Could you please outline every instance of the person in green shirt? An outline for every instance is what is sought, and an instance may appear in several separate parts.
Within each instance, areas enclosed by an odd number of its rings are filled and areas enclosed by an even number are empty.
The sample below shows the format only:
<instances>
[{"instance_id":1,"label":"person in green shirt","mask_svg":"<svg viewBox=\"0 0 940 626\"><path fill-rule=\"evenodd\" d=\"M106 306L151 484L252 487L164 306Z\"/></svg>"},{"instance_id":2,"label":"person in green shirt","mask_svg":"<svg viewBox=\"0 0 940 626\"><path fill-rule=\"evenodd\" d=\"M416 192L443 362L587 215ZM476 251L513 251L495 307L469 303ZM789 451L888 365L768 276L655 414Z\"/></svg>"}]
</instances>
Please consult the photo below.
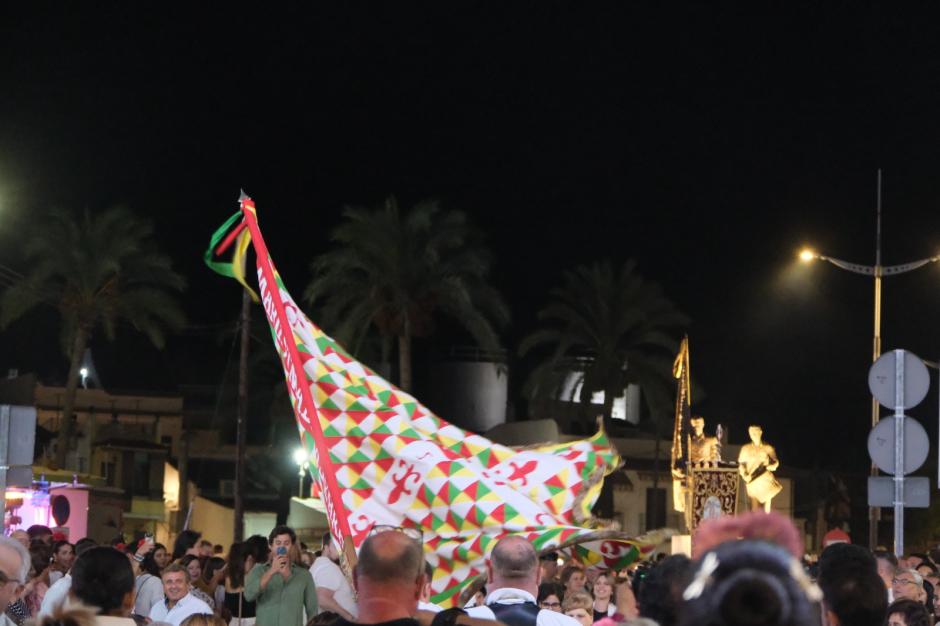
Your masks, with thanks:
<instances>
[{"instance_id":1,"label":"person in green shirt","mask_svg":"<svg viewBox=\"0 0 940 626\"><path fill-rule=\"evenodd\" d=\"M265 626L304 626L306 622L304 612L308 618L317 614L317 597L316 590L312 577L306 568L292 564L290 556L291 550L296 540L295 532L287 526L276 526L269 535L269 543L271 547L270 562L256 565L249 573L245 582L244 595L245 600L256 602L256 623Z\"/></svg>"}]
</instances>

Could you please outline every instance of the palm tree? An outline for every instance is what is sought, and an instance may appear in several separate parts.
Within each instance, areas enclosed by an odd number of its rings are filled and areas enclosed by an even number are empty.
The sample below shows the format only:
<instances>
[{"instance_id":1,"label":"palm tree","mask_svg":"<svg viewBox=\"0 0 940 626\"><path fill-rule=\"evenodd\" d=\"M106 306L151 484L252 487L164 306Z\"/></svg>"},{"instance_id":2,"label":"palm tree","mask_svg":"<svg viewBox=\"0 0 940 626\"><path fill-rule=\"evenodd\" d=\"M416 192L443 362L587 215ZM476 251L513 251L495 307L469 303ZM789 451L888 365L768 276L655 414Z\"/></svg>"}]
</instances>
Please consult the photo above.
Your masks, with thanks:
<instances>
[{"instance_id":1,"label":"palm tree","mask_svg":"<svg viewBox=\"0 0 940 626\"><path fill-rule=\"evenodd\" d=\"M332 231L332 239L338 246L312 261L313 278L304 294L310 305L320 305L323 324L355 354L360 350L371 329L378 330L383 340L383 353L390 354L392 341L397 341L400 387L407 391L411 386L411 350L413 338L431 335L437 315L442 314L456 320L484 349L497 349L500 343L495 330L509 321L508 309L499 293L485 282L491 265L490 255L462 212L441 210L436 201L422 201L406 212L401 212L394 197L390 197L377 209L348 207L343 210L343 222Z\"/></svg>"},{"instance_id":2,"label":"palm tree","mask_svg":"<svg viewBox=\"0 0 940 626\"><path fill-rule=\"evenodd\" d=\"M64 467L67 450L72 438L72 417L81 359L95 331L102 329L109 340L113 339L119 323L128 321L134 329L146 335L157 348L164 347L166 331L180 328L186 320L173 292L180 292L185 286L184 278L172 270L169 258L153 248L151 241L153 225L118 206L94 214L86 210L79 218L64 210L55 210L38 223L42 226L24 240L22 251L32 267L25 276L0 296L0 327L4 328L42 302L57 306L62 321L61 334L63 349L70 362L55 461L58 467Z\"/></svg>"},{"instance_id":3,"label":"palm tree","mask_svg":"<svg viewBox=\"0 0 940 626\"><path fill-rule=\"evenodd\" d=\"M688 324L688 319L664 296L660 287L643 279L635 270L635 261L627 261L619 271L614 271L609 263L581 266L564 274L564 284L551 290L551 302L538 313L545 326L525 338L519 347L522 356L538 348L551 348L551 352L534 370L524 388L530 397L557 398L564 382L573 370L581 386L580 398L582 409L589 410L592 393L604 392L603 417L609 422L613 401L631 383L638 383L655 420L670 409L669 401L674 383L671 372L673 357L679 342L679 330Z\"/></svg>"}]
</instances>

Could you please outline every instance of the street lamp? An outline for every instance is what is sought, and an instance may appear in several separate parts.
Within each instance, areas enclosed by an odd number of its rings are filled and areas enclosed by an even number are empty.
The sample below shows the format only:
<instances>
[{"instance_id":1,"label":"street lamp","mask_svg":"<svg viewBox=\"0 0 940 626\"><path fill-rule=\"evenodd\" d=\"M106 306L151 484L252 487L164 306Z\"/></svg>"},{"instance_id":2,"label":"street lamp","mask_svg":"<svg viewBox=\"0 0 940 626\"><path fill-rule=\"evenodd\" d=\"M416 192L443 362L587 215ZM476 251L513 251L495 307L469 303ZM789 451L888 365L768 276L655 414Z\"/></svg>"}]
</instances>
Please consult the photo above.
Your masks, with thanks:
<instances>
[{"instance_id":1,"label":"street lamp","mask_svg":"<svg viewBox=\"0 0 940 626\"><path fill-rule=\"evenodd\" d=\"M817 253L810 248L805 248L799 252L800 261L809 262L817 259L828 262L841 269L874 278L874 304L873 363L881 356L881 285L882 277L906 273L932 263L940 261L940 256L934 256L899 265L883 266L881 262L881 196L882 174L879 168L877 175L877 216L875 262L873 266L850 263L842 260ZM878 507L869 507L870 526L869 531L869 547L875 549L877 542ZM879 402L872 397L872 428L879 422ZM877 476L877 465L871 464L871 476Z\"/></svg>"},{"instance_id":2,"label":"street lamp","mask_svg":"<svg viewBox=\"0 0 940 626\"><path fill-rule=\"evenodd\" d=\"M295 462L298 466L298 497L303 498L303 487L305 475L305 468L308 462L308 452L303 448L297 448L294 452L293 457Z\"/></svg>"}]
</instances>

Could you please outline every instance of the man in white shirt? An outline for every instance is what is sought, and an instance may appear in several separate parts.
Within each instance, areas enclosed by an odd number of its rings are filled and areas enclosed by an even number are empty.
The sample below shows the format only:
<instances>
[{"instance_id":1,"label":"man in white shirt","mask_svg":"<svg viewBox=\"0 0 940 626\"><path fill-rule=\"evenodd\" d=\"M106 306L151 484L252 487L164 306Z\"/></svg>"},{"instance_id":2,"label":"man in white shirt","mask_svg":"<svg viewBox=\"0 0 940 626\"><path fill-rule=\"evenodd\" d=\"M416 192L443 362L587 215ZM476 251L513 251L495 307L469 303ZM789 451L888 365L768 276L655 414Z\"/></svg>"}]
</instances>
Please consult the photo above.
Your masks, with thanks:
<instances>
[{"instance_id":1,"label":"man in white shirt","mask_svg":"<svg viewBox=\"0 0 940 626\"><path fill-rule=\"evenodd\" d=\"M425 573L425 583L422 588L420 597L418 603L418 611L428 611L433 613L437 613L443 610L441 607L430 602L431 592L431 584L433 576L433 568L426 560L424 565Z\"/></svg>"},{"instance_id":2,"label":"man in white shirt","mask_svg":"<svg viewBox=\"0 0 940 626\"><path fill-rule=\"evenodd\" d=\"M317 594L318 612L333 611L352 623L356 620L357 610L355 599L351 585L338 565L339 553L329 533L324 533L322 541L322 556L316 558L309 571L313 578Z\"/></svg>"},{"instance_id":3,"label":"man in white shirt","mask_svg":"<svg viewBox=\"0 0 940 626\"><path fill-rule=\"evenodd\" d=\"M169 624L173 626L180 626L181 622L191 615L196 614L213 614L212 610L206 603L190 594L190 583L188 571L180 564L171 564L164 571L162 575L165 596L164 600L153 605L149 615L151 622Z\"/></svg>"},{"instance_id":4,"label":"man in white shirt","mask_svg":"<svg viewBox=\"0 0 940 626\"><path fill-rule=\"evenodd\" d=\"M468 614L473 617L499 621L520 626L581 626L578 621L563 614L547 609L540 609L536 603L540 574L538 559L533 546L524 538L510 535L499 540L494 547L487 565L488 582L486 587L491 590L483 605L468 609Z\"/></svg>"},{"instance_id":5,"label":"man in white shirt","mask_svg":"<svg viewBox=\"0 0 940 626\"><path fill-rule=\"evenodd\" d=\"M43 597L38 617L50 616L67 603L72 581L71 573L69 572L50 586L47 590Z\"/></svg>"}]
</instances>

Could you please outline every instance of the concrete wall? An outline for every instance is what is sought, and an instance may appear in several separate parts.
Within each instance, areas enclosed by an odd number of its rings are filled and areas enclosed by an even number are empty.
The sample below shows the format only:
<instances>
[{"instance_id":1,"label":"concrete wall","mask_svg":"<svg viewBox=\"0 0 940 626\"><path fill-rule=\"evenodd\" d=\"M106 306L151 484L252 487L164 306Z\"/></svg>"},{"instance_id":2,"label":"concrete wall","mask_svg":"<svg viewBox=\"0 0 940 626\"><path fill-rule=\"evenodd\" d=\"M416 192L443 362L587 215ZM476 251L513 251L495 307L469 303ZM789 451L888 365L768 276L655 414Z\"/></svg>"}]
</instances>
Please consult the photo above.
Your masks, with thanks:
<instances>
[{"instance_id":1,"label":"concrete wall","mask_svg":"<svg viewBox=\"0 0 940 626\"><path fill-rule=\"evenodd\" d=\"M430 406L442 418L462 428L478 432L483 432L505 421L508 391L508 372L505 365L491 362L461 361L448 361L437 365L432 376L433 383Z\"/></svg>"},{"instance_id":2,"label":"concrete wall","mask_svg":"<svg viewBox=\"0 0 940 626\"><path fill-rule=\"evenodd\" d=\"M227 547L231 544L234 534L234 513L232 509L221 505L197 495L194 501L189 527L202 533L202 538L210 541L214 544L220 544Z\"/></svg>"},{"instance_id":3,"label":"concrete wall","mask_svg":"<svg viewBox=\"0 0 940 626\"><path fill-rule=\"evenodd\" d=\"M208 540L215 544L221 544L227 551L233 540L234 534L234 513L232 509L197 495L194 502L192 515L189 527L202 533L203 538ZM245 512L244 517L244 530L246 538L256 534L266 537L276 524L276 514L265 512Z\"/></svg>"}]
</instances>

